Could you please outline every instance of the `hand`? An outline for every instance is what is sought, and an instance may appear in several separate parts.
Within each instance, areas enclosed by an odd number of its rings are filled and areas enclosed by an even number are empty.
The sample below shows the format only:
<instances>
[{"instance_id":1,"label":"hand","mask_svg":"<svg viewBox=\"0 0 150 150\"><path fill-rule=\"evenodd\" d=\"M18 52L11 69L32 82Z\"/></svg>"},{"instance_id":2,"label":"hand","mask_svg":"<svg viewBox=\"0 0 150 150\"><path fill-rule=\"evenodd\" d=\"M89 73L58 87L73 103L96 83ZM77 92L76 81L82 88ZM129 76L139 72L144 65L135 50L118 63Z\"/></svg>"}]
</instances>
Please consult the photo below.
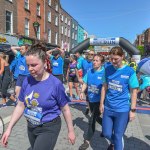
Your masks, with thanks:
<instances>
[{"instance_id":1,"label":"hand","mask_svg":"<svg viewBox=\"0 0 150 150\"><path fill-rule=\"evenodd\" d=\"M75 135L74 131L70 132L68 134L68 139L71 144L74 145L75 143L76 138Z\"/></svg>"},{"instance_id":2,"label":"hand","mask_svg":"<svg viewBox=\"0 0 150 150\"><path fill-rule=\"evenodd\" d=\"M104 112L104 104L99 103L101 104L100 105L99 109L101 114Z\"/></svg>"},{"instance_id":3,"label":"hand","mask_svg":"<svg viewBox=\"0 0 150 150\"><path fill-rule=\"evenodd\" d=\"M10 135L11 131L12 130L7 129L5 133L3 135L1 141L1 143L3 147L7 147L8 143L8 139Z\"/></svg>"},{"instance_id":4,"label":"hand","mask_svg":"<svg viewBox=\"0 0 150 150\"><path fill-rule=\"evenodd\" d=\"M79 83L83 84L83 82L82 78L80 78L78 79Z\"/></svg>"},{"instance_id":5,"label":"hand","mask_svg":"<svg viewBox=\"0 0 150 150\"><path fill-rule=\"evenodd\" d=\"M80 100L83 100L84 94L85 93L81 92L79 98L80 96Z\"/></svg>"},{"instance_id":6,"label":"hand","mask_svg":"<svg viewBox=\"0 0 150 150\"><path fill-rule=\"evenodd\" d=\"M135 118L135 112L130 111L129 116L130 121L133 121Z\"/></svg>"}]
</instances>

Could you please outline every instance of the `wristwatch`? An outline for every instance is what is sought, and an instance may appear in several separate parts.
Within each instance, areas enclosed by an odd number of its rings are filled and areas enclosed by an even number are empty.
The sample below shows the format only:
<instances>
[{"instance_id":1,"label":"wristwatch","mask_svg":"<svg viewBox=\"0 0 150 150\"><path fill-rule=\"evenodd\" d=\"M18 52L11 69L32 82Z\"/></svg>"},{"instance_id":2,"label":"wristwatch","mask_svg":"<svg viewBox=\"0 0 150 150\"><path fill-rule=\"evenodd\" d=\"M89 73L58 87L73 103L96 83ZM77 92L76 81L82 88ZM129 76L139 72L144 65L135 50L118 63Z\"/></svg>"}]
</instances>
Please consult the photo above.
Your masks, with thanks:
<instances>
[{"instance_id":1,"label":"wristwatch","mask_svg":"<svg viewBox=\"0 0 150 150\"><path fill-rule=\"evenodd\" d=\"M131 112L136 112L136 109L130 109Z\"/></svg>"}]
</instances>

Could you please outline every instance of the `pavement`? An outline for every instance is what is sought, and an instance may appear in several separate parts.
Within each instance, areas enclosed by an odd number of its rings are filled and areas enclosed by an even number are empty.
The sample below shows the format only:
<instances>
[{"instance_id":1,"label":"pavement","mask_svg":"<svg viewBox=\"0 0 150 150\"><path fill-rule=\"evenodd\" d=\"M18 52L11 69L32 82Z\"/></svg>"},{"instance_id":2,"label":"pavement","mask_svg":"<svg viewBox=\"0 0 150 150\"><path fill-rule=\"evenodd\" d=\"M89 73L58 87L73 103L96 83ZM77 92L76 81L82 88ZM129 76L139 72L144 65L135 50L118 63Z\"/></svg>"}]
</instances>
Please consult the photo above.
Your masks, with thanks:
<instances>
[{"instance_id":1,"label":"pavement","mask_svg":"<svg viewBox=\"0 0 150 150\"><path fill-rule=\"evenodd\" d=\"M62 125L61 130L54 150L78 150L80 145L82 144L87 131L88 125L88 116L84 116L85 109L85 105L82 105L78 103L72 103L71 105L70 103L71 112L73 117L73 121L76 137L76 143L73 145L70 144L67 139L67 129L65 121L63 117L64 116L61 116L62 120ZM125 150L150 150L150 115L148 114L137 113L136 118L133 122L129 122L124 138L125 144ZM21 118L14 127L12 131L10 138L9 136L8 147L3 149L0 145L0 150L30 150L30 146L27 135L27 130L26 121L23 115ZM90 143L90 148L89 146L88 150L106 150L108 146L108 141L104 138L100 137L101 129L100 125L96 123L96 130L94 135ZM10 103L8 107L0 109L0 115L3 119L5 123L5 130L10 120L11 116L11 115L15 107Z\"/></svg>"}]
</instances>

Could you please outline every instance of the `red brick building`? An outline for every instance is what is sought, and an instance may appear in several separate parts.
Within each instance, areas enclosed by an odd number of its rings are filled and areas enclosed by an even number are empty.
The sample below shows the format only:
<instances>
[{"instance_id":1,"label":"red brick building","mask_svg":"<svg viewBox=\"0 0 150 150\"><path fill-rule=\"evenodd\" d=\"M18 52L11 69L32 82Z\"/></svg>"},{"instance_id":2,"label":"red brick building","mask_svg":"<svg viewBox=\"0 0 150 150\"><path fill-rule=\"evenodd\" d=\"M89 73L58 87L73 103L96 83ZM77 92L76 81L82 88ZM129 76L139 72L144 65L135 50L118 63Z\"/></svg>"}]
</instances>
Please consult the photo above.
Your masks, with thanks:
<instances>
[{"instance_id":1,"label":"red brick building","mask_svg":"<svg viewBox=\"0 0 150 150\"><path fill-rule=\"evenodd\" d=\"M36 39L36 38L40 40L44 40L44 16L44 0L21 0L17 1L17 6L18 20L17 24L18 28L18 34L20 35L24 35L24 36ZM34 25L38 26L35 29Z\"/></svg>"}]
</instances>

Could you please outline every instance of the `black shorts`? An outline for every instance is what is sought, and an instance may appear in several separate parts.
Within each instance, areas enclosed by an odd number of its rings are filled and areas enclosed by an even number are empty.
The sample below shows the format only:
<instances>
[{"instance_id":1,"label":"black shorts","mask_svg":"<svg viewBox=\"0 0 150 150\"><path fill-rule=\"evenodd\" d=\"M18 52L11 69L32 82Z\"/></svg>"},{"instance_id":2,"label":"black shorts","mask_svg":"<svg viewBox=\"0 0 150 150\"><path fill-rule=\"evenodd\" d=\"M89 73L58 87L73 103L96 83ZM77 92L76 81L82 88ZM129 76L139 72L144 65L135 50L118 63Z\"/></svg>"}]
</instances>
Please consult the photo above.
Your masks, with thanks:
<instances>
[{"instance_id":1,"label":"black shorts","mask_svg":"<svg viewBox=\"0 0 150 150\"><path fill-rule=\"evenodd\" d=\"M78 79L77 76L69 76L68 82L69 80L69 82L78 83Z\"/></svg>"}]
</instances>

